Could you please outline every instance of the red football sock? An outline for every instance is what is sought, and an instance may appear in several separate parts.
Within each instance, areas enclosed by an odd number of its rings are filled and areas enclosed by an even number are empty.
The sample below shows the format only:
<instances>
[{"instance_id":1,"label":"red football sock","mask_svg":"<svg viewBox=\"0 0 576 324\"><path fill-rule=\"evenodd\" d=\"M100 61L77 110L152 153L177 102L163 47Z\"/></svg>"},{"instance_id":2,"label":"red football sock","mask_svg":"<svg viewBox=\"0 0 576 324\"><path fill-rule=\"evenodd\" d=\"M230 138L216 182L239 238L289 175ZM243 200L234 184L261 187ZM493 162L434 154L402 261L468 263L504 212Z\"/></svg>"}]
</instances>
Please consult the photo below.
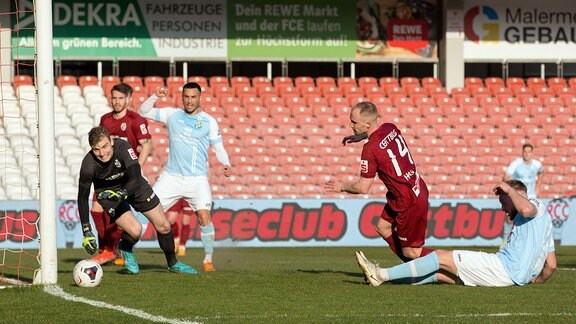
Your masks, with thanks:
<instances>
[{"instance_id":1,"label":"red football sock","mask_svg":"<svg viewBox=\"0 0 576 324\"><path fill-rule=\"evenodd\" d=\"M410 259L405 257L402 252L402 248L400 244L400 242L397 236L398 235L393 234L386 238L385 239L385 240L388 244L391 250L404 262L407 262L412 260Z\"/></svg>"},{"instance_id":2,"label":"red football sock","mask_svg":"<svg viewBox=\"0 0 576 324\"><path fill-rule=\"evenodd\" d=\"M190 224L185 224L187 225L182 225L180 236L180 245L182 246L186 246L187 239L189 238L190 228Z\"/></svg>"},{"instance_id":3,"label":"red football sock","mask_svg":"<svg viewBox=\"0 0 576 324\"><path fill-rule=\"evenodd\" d=\"M113 225L115 226L109 226L107 229L105 240L106 244L105 245L105 249L116 252L118 248L118 244L122 235L122 230L118 228L116 224Z\"/></svg>"},{"instance_id":4,"label":"red football sock","mask_svg":"<svg viewBox=\"0 0 576 324\"><path fill-rule=\"evenodd\" d=\"M98 239L98 245L100 249L103 249L105 244L105 236L106 222L104 212L99 212L91 211L91 213L97 233Z\"/></svg>"},{"instance_id":5,"label":"red football sock","mask_svg":"<svg viewBox=\"0 0 576 324\"><path fill-rule=\"evenodd\" d=\"M180 236L178 223L176 221L175 223L171 225L171 228L173 235L174 238L179 238Z\"/></svg>"}]
</instances>

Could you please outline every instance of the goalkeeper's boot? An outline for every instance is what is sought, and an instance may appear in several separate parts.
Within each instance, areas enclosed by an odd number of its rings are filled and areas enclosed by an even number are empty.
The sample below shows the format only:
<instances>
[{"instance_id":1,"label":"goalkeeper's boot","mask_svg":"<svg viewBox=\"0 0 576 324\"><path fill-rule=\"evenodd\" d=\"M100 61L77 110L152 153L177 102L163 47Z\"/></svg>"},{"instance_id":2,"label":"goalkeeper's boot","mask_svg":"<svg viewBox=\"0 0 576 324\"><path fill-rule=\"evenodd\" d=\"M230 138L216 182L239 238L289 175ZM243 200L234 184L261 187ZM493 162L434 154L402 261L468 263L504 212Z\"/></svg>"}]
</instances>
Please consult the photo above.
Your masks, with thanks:
<instances>
[{"instance_id":1,"label":"goalkeeper's boot","mask_svg":"<svg viewBox=\"0 0 576 324\"><path fill-rule=\"evenodd\" d=\"M133 252L129 252L122 250L120 250L123 258L125 262L125 267L130 273L135 274L139 273L139 266L136 260L135 256Z\"/></svg>"},{"instance_id":2,"label":"goalkeeper's boot","mask_svg":"<svg viewBox=\"0 0 576 324\"><path fill-rule=\"evenodd\" d=\"M214 267L212 262L204 262L203 264L203 268L205 272L214 272L217 270Z\"/></svg>"},{"instance_id":3,"label":"goalkeeper's boot","mask_svg":"<svg viewBox=\"0 0 576 324\"><path fill-rule=\"evenodd\" d=\"M115 252L109 251L111 250L104 249L96 256L94 256L91 260L101 265L114 261L115 257L116 257L114 253Z\"/></svg>"},{"instance_id":4,"label":"goalkeeper's boot","mask_svg":"<svg viewBox=\"0 0 576 324\"><path fill-rule=\"evenodd\" d=\"M378 277L377 273L380 268L376 265L369 261L364 255L362 251L355 252L357 262L363 272L371 285L374 286L379 286L385 281Z\"/></svg>"},{"instance_id":5,"label":"goalkeeper's boot","mask_svg":"<svg viewBox=\"0 0 576 324\"><path fill-rule=\"evenodd\" d=\"M169 271L172 272L182 273L189 274L197 274L198 272L193 268L181 262L177 262L177 263L170 267L169 266Z\"/></svg>"}]
</instances>

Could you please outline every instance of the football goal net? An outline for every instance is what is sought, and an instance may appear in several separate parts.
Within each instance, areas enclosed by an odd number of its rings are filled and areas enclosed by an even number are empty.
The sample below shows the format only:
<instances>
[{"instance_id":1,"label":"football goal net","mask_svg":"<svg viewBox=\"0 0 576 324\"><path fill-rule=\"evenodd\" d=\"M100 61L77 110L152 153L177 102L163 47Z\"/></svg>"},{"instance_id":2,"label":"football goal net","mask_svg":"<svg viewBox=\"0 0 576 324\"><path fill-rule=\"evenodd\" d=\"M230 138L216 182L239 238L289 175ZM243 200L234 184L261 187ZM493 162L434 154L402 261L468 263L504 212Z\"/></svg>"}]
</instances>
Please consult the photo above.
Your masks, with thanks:
<instances>
[{"instance_id":1,"label":"football goal net","mask_svg":"<svg viewBox=\"0 0 576 324\"><path fill-rule=\"evenodd\" d=\"M52 46L52 1L10 0L0 2L0 275L0 286L24 286L32 284L51 284L57 282L56 219L55 151L54 140L54 76Z\"/></svg>"}]
</instances>

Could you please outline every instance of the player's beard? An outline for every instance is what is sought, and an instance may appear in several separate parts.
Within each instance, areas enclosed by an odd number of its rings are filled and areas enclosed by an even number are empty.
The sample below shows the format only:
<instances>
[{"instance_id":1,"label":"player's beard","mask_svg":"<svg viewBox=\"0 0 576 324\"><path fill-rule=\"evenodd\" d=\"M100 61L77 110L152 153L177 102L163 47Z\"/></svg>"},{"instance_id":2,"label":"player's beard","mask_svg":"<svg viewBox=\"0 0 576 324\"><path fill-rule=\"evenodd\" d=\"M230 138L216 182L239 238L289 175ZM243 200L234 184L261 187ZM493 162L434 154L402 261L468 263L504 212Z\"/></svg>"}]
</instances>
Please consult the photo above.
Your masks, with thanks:
<instances>
[{"instance_id":1,"label":"player's beard","mask_svg":"<svg viewBox=\"0 0 576 324\"><path fill-rule=\"evenodd\" d=\"M128 109L128 104L126 104L122 106L121 105L120 110L117 110L115 106L114 109L114 113L112 114L117 115L118 115L122 113L126 110Z\"/></svg>"},{"instance_id":2,"label":"player's beard","mask_svg":"<svg viewBox=\"0 0 576 324\"><path fill-rule=\"evenodd\" d=\"M184 110L187 114L191 115L195 113L196 113L199 109L201 107L198 106L194 107L192 111L189 111L185 106Z\"/></svg>"}]
</instances>

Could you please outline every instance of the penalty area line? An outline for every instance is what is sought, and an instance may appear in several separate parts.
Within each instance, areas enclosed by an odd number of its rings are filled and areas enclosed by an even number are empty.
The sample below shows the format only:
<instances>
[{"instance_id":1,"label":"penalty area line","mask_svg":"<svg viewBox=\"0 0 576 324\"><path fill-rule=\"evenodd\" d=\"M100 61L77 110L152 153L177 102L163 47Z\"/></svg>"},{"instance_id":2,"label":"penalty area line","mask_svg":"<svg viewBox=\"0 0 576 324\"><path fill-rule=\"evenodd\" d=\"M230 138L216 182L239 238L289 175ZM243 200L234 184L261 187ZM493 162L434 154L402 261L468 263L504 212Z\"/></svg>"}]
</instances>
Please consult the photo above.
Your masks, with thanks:
<instances>
[{"instance_id":1,"label":"penalty area line","mask_svg":"<svg viewBox=\"0 0 576 324\"><path fill-rule=\"evenodd\" d=\"M43 290L48 294L74 302L84 303L94 307L105 308L125 313L137 317L155 322L177 324L195 324L200 323L179 319L175 319L167 318L163 316L153 315L143 311L98 301L91 300L87 298L75 296L66 292L58 285L46 285Z\"/></svg>"}]
</instances>

